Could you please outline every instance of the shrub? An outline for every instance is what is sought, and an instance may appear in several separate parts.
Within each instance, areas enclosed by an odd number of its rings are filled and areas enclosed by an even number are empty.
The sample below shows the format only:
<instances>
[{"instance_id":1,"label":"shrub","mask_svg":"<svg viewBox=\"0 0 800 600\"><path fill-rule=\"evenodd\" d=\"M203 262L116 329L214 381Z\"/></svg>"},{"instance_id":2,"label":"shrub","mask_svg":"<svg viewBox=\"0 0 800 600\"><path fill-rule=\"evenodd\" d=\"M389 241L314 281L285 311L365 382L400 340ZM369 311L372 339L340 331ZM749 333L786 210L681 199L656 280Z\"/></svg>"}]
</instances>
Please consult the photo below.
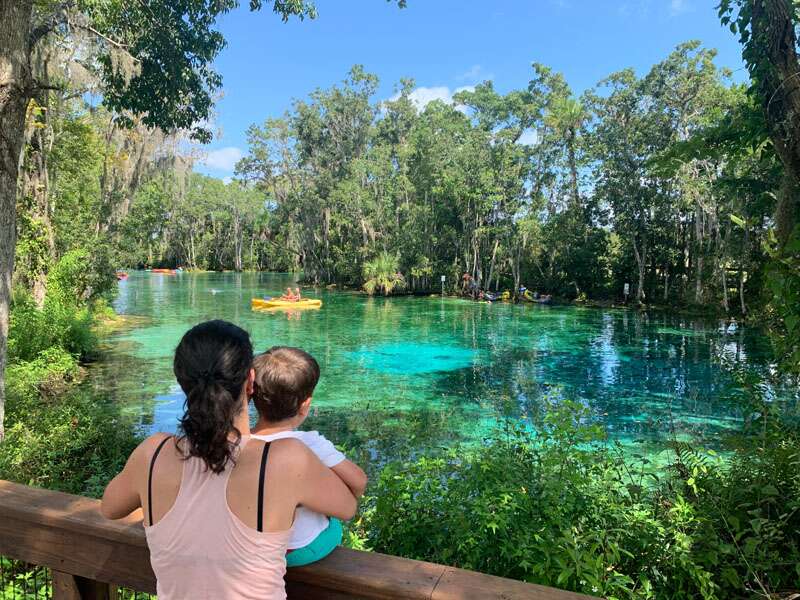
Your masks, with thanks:
<instances>
[{"instance_id":1,"label":"shrub","mask_svg":"<svg viewBox=\"0 0 800 600\"><path fill-rule=\"evenodd\" d=\"M112 262L111 252L106 244L98 242L94 247L92 253L85 249L71 250L59 259L49 272L47 294L49 299L68 306L77 306L89 304L100 298L109 299L112 293L116 288L116 277Z\"/></svg>"},{"instance_id":2,"label":"shrub","mask_svg":"<svg viewBox=\"0 0 800 600\"><path fill-rule=\"evenodd\" d=\"M58 348L51 348L42 352L36 360L11 365L8 370L6 437L0 447L0 478L45 488L98 497L108 480L120 470L138 441L133 425L119 417L115 407L74 386L80 372L75 359L68 353Z\"/></svg>"},{"instance_id":3,"label":"shrub","mask_svg":"<svg viewBox=\"0 0 800 600\"><path fill-rule=\"evenodd\" d=\"M800 586L800 469L800 440L796 431L776 426L767 445L753 441L724 461L714 454L675 445L675 461L665 471L653 469L646 458L627 455L617 447L599 444L598 430L584 423L585 412L580 405L569 403L551 408L552 412L537 426L538 434L520 429L497 435L480 448L458 447L437 458L423 458L384 469L365 508L358 534L375 550L612 598L719 598L750 597L754 591L780 590Z\"/></svg>"},{"instance_id":4,"label":"shrub","mask_svg":"<svg viewBox=\"0 0 800 600\"><path fill-rule=\"evenodd\" d=\"M17 291L14 296L10 318L10 326L8 346L9 361L32 361L49 348L58 347L82 360L91 358L95 355L96 337L92 331L93 321L93 312L89 307L65 303L48 295L42 308L37 308L31 296L24 292Z\"/></svg>"},{"instance_id":5,"label":"shrub","mask_svg":"<svg viewBox=\"0 0 800 600\"><path fill-rule=\"evenodd\" d=\"M364 281L363 288L370 296L377 292L382 292L388 296L396 289L405 289L405 280L399 272L399 255L382 252L372 260L365 263L363 269L363 275Z\"/></svg>"}]
</instances>

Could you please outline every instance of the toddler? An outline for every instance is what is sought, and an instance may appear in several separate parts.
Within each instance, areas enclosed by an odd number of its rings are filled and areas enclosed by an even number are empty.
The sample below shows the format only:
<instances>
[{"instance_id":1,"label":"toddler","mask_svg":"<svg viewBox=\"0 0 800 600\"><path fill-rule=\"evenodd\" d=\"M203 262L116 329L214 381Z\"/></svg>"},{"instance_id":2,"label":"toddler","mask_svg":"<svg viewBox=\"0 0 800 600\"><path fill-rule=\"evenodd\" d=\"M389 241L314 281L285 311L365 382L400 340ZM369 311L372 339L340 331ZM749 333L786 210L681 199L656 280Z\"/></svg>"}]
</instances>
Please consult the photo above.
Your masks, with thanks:
<instances>
[{"instance_id":1,"label":"toddler","mask_svg":"<svg viewBox=\"0 0 800 600\"><path fill-rule=\"evenodd\" d=\"M299 348L276 346L255 358L253 364L255 375L253 399L259 418L251 433L252 437L267 441L290 437L298 439L313 451L324 465L332 469L349 488L357 499L363 494L367 483L367 477L363 470L345 457L332 443L316 431L297 431L308 415L314 390L320 375L319 365L311 355ZM288 547L287 566L301 566L319 560L328 554L341 542L342 527L338 519L322 515L301 506L297 508Z\"/></svg>"}]
</instances>

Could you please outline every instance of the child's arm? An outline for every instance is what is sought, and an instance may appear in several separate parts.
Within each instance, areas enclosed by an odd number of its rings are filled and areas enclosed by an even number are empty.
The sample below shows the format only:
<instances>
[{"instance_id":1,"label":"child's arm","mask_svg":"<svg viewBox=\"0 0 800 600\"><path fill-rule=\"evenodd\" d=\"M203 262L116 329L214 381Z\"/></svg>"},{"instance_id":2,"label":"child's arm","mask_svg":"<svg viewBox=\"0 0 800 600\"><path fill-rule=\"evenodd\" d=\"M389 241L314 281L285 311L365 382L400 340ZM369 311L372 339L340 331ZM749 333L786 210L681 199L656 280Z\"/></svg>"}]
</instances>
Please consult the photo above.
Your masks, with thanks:
<instances>
[{"instance_id":1,"label":"child's arm","mask_svg":"<svg viewBox=\"0 0 800 600\"><path fill-rule=\"evenodd\" d=\"M364 494L368 480L366 473L356 464L349 460L345 459L331 468L336 475L346 484L356 498L360 498Z\"/></svg>"},{"instance_id":2,"label":"child's arm","mask_svg":"<svg viewBox=\"0 0 800 600\"><path fill-rule=\"evenodd\" d=\"M317 431L305 431L300 433L304 442L318 457L328 467L346 484L356 498L361 497L366 489L367 477L364 471L352 461L346 459L345 455L335 448L333 444Z\"/></svg>"}]
</instances>

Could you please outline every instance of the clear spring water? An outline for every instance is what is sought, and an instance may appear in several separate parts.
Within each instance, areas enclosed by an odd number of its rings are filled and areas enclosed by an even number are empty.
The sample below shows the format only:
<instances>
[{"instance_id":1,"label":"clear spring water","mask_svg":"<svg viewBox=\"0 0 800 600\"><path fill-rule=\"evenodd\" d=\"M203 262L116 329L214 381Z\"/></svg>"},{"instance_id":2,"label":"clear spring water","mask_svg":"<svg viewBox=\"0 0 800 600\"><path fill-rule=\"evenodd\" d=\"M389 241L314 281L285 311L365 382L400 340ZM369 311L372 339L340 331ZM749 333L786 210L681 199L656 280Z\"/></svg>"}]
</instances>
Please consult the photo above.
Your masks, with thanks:
<instances>
[{"instance_id":1,"label":"clear spring water","mask_svg":"<svg viewBox=\"0 0 800 600\"><path fill-rule=\"evenodd\" d=\"M203 320L221 318L237 323L251 333L257 352L278 344L300 346L314 355L322 366L322 378L314 398L314 411L308 425L376 462L464 440L479 440L506 419L524 420L548 398L570 398L584 403L605 427L610 438L626 442L645 440L656 448L673 433L698 436L711 445L725 430L736 427L742 417L740 405L733 399L739 386L733 372L744 367L763 373L769 366L770 348L760 331L742 328L729 332L718 323L665 315L648 316L632 311L502 304L481 304L453 298L424 297L370 298L357 293L307 289L304 293L324 300L321 310L263 313L250 310L250 298L277 294L295 281L293 275L215 273L164 275L132 272L121 284L115 308L121 314L143 317L106 340L106 358L92 370L92 384L146 428L173 431L184 400L171 372L172 352L186 329Z\"/></svg>"}]
</instances>

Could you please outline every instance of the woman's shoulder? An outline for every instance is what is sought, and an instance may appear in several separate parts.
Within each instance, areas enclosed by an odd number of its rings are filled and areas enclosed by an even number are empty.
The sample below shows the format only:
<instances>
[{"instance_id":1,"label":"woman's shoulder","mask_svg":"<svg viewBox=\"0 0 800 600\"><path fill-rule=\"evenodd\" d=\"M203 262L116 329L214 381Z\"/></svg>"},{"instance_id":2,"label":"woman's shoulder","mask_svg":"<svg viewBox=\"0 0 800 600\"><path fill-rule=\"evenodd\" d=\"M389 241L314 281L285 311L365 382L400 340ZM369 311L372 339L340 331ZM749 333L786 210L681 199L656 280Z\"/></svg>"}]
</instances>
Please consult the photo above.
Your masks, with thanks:
<instances>
[{"instance_id":1,"label":"woman's shoulder","mask_svg":"<svg viewBox=\"0 0 800 600\"><path fill-rule=\"evenodd\" d=\"M177 447L175 442L170 443L170 438L175 438L174 434L162 432L157 432L150 435L140 442L131 456L143 462L150 462L156 453L170 446Z\"/></svg>"},{"instance_id":2,"label":"woman's shoulder","mask_svg":"<svg viewBox=\"0 0 800 600\"><path fill-rule=\"evenodd\" d=\"M267 442L258 441L260 448L269 443L269 461L275 461L280 462L283 467L292 467L301 468L306 466L310 460L316 458L304 442L297 438L293 437L286 437L277 439Z\"/></svg>"}]
</instances>

